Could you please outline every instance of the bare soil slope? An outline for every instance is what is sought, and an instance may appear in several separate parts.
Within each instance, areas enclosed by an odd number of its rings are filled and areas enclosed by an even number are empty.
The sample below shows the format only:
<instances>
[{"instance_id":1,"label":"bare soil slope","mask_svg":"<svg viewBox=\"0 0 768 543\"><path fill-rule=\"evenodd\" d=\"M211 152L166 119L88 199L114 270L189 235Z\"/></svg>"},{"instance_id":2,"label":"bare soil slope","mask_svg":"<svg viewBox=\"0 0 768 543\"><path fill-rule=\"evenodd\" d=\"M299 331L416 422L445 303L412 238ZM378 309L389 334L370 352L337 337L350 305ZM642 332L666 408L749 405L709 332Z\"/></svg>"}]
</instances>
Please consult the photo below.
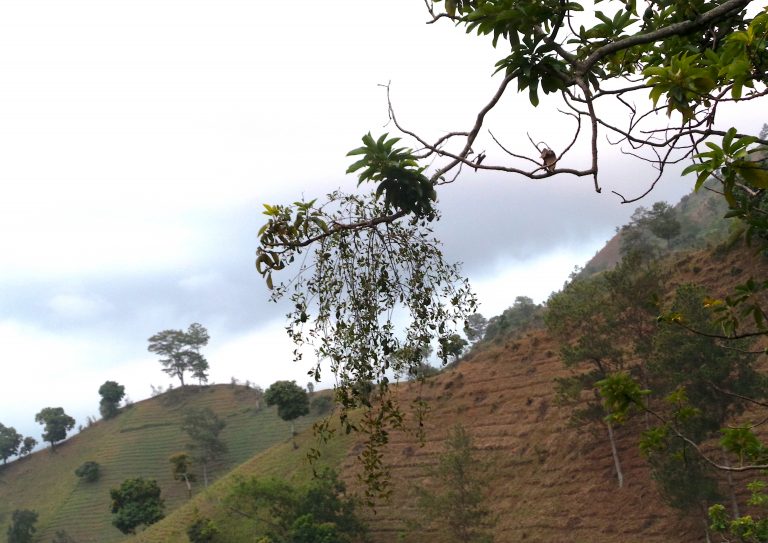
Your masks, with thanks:
<instances>
[{"instance_id":1,"label":"bare soil slope","mask_svg":"<svg viewBox=\"0 0 768 543\"><path fill-rule=\"evenodd\" d=\"M599 424L575 429L569 422L569 408L557 406L552 380L568 374L558 356L558 346L540 329L518 338L479 347L454 368L428 380L421 388L413 384L403 387L403 401L408 401L421 394L431 408L427 421L427 443L422 447L414 435L401 432L394 434L387 450L387 460L392 463L395 492L392 500L368 516L374 542L382 543L405 537L405 541L423 541L423 535L415 538L402 536L419 517L414 485L424 483L428 466L435 464L449 429L460 422L473 437L477 454L490 464L490 501L498 519L495 535L496 543L528 542L641 543L704 542L704 526L700 516L687 518L663 504L637 446L638 427L617 427L616 431L624 476L624 487L619 489L606 429ZM750 276L765 276L766 259L743 248L679 256L670 264L676 273L669 292L678 284L691 282L718 289L713 294L724 295L723 285L735 285ZM347 475L356 470L355 449L344 462Z\"/></svg>"}]
</instances>

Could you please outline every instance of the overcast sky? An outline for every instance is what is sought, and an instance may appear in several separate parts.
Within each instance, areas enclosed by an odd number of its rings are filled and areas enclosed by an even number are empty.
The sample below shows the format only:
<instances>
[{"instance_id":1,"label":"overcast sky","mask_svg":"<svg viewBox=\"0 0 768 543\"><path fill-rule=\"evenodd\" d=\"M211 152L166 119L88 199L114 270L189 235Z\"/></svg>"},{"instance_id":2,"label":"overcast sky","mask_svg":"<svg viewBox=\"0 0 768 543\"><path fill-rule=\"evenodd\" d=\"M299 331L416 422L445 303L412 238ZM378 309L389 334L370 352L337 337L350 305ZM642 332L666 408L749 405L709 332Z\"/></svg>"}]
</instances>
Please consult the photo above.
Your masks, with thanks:
<instances>
[{"instance_id":1,"label":"overcast sky","mask_svg":"<svg viewBox=\"0 0 768 543\"><path fill-rule=\"evenodd\" d=\"M400 122L427 136L468 128L479 108L494 93L493 64L499 55L486 43L446 24L427 25L422 0L291 2L180 0L6 0L0 3L0 232L0 422L40 439L33 415L45 406L62 406L79 421L98 413L98 386L109 378L125 385L133 401L149 396L151 386L171 382L145 347L154 332L200 322L210 330L209 358L213 382L228 382L232 376L266 386L280 378L306 383L306 368L291 365L291 348L282 331L282 309L271 305L253 263L262 202L291 202L301 195L312 198L340 186L353 189L355 180L343 174L350 161L345 155L366 131L389 131L383 83L390 82ZM588 179L559 178L537 181L472 172L439 193L444 218L438 228L450 259L461 260L481 297L481 313L496 315L522 294L541 301L561 286L574 265L583 264L633 211L608 192L612 186L642 190L648 173L635 172L618 159L606 161L603 194L595 194ZM512 144L527 144L526 133L555 147L564 145L570 134L547 111L548 101L534 111L523 98L504 100L489 124ZM647 202L678 199L691 185L672 176ZM585 167L586 157L575 157L572 166Z\"/></svg>"}]
</instances>

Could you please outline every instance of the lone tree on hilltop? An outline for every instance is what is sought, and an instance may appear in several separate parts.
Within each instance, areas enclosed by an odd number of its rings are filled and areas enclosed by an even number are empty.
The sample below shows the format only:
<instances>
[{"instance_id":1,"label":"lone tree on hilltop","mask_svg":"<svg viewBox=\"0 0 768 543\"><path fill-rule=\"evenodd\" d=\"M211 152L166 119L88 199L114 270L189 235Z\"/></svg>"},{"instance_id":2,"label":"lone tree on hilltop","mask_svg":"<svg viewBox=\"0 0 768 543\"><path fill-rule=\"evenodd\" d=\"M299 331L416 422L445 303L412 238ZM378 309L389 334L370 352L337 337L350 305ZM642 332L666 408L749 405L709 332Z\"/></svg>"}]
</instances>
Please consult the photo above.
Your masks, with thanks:
<instances>
[{"instance_id":1,"label":"lone tree on hilltop","mask_svg":"<svg viewBox=\"0 0 768 543\"><path fill-rule=\"evenodd\" d=\"M309 412L309 398L307 392L293 381L288 381L284 380L275 382L265 391L264 396L267 406L276 405L278 414L280 418L291 423L291 433L294 448L298 448L295 439L295 419L308 414Z\"/></svg>"},{"instance_id":2,"label":"lone tree on hilltop","mask_svg":"<svg viewBox=\"0 0 768 543\"><path fill-rule=\"evenodd\" d=\"M117 415L120 403L125 395L125 387L114 381L106 381L99 389L99 393L101 397L99 409L100 409L100 413L104 419L112 418Z\"/></svg>"},{"instance_id":3,"label":"lone tree on hilltop","mask_svg":"<svg viewBox=\"0 0 768 543\"><path fill-rule=\"evenodd\" d=\"M46 407L35 415L35 421L44 426L44 431L42 436L43 440L50 443L52 451L55 448L55 444L60 441L66 439L67 432L75 427L75 419L66 414L62 407Z\"/></svg>"},{"instance_id":4,"label":"lone tree on hilltop","mask_svg":"<svg viewBox=\"0 0 768 543\"><path fill-rule=\"evenodd\" d=\"M112 520L112 524L124 534L136 534L136 528L142 525L148 526L164 518L164 502L161 496L161 490L156 480L148 480L141 478L134 478L123 481L119 488L110 489L111 505L111 512L115 515Z\"/></svg>"},{"instance_id":5,"label":"lone tree on hilltop","mask_svg":"<svg viewBox=\"0 0 768 543\"><path fill-rule=\"evenodd\" d=\"M19 453L19 449L22 442L22 435L17 432L14 427L7 427L0 423L0 457L3 461L3 465L7 463L7 459Z\"/></svg>"},{"instance_id":6,"label":"lone tree on hilltop","mask_svg":"<svg viewBox=\"0 0 768 543\"><path fill-rule=\"evenodd\" d=\"M160 356L160 361L163 366L163 371L172 376L179 378L181 386L185 386L184 375L189 371L202 384L208 380L207 372L209 368L208 362L199 350L209 342L209 335L205 327L197 323L192 323L186 331L169 329L160 332L149 338L148 350Z\"/></svg>"},{"instance_id":7,"label":"lone tree on hilltop","mask_svg":"<svg viewBox=\"0 0 768 543\"><path fill-rule=\"evenodd\" d=\"M220 434L227 424L217 416L211 409L207 408L192 409L186 414L181 428L191 439L189 446L194 452L193 458L202 465L204 485L208 487L208 466L210 462L218 458L227 451L227 446L220 437Z\"/></svg>"},{"instance_id":8,"label":"lone tree on hilltop","mask_svg":"<svg viewBox=\"0 0 768 543\"><path fill-rule=\"evenodd\" d=\"M404 417L388 386L389 355L407 345L417 352L434 338L445 341L476 311L476 299L457 267L448 263L431 226L439 218L438 195L445 185L463 183L462 174L491 173L536 181L565 176L588 180L598 194L612 178L604 175L606 156L638 161L649 174L644 183L630 192L608 189L621 203L635 202L651 192L671 164L689 164L683 173L696 175L696 189L712 176L731 209L730 215L744 219L753 233L768 237L768 165L758 159L768 141L730 125L733 114L722 105L764 104L768 95L768 12L754 0L715 0L682 5L676 0L645 2L604 0L596 11L576 0L425 0L427 22L455 26L491 42L498 52L497 80L471 124L428 138L409 127L406 119L397 116L388 85L385 92L390 126L399 134L364 135L347 172L357 176L358 191L280 205L265 205L266 224L261 228L255 264L275 299L290 298L287 332L296 345L296 359L313 347L316 361L327 360L338 381L342 411L365 406L368 424L354 424L341 412L347 430L363 430L374 450L387 443L388 427L400 425ZM538 111L562 112L562 122L512 123L496 107L521 91ZM379 383L375 406L353 388L362 381ZM378 461L369 462L371 481L380 481L386 471ZM283 283L274 284L275 274L289 267L293 270ZM316 381L321 377L318 362L311 370ZM570 137L562 138L564 126L573 126ZM757 324L768 335L765 318ZM368 457L382 458L370 449Z\"/></svg>"}]
</instances>

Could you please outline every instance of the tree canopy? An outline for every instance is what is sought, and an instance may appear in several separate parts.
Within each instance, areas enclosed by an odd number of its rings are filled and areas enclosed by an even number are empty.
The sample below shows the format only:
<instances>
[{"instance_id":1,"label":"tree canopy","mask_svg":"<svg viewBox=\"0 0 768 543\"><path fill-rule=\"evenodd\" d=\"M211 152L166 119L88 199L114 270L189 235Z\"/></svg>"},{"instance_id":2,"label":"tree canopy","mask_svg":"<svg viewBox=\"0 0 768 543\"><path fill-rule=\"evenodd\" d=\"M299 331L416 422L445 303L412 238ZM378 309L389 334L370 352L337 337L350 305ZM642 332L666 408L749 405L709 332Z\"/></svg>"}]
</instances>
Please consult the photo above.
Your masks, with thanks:
<instances>
[{"instance_id":1,"label":"tree canopy","mask_svg":"<svg viewBox=\"0 0 768 543\"><path fill-rule=\"evenodd\" d=\"M307 393L304 389L297 385L295 381L278 381L274 383L265 391L264 396L265 401L268 406L276 405L278 414L280 418L291 423L291 429L292 437L295 433L293 423L294 420L309 413L309 397Z\"/></svg>"},{"instance_id":2,"label":"tree canopy","mask_svg":"<svg viewBox=\"0 0 768 543\"><path fill-rule=\"evenodd\" d=\"M148 480L141 478L126 479L119 487L110 489L111 511L114 515L112 524L124 534L136 534L136 528L142 525L148 526L164 518L164 500L160 497L161 491L159 485L155 480Z\"/></svg>"},{"instance_id":3,"label":"tree canopy","mask_svg":"<svg viewBox=\"0 0 768 543\"><path fill-rule=\"evenodd\" d=\"M208 468L209 463L219 457L227 451L226 443L220 438L221 431L226 427L226 423L222 420L209 408L201 408L191 409L186 413L182 425L182 429L189 437L191 441L189 446L194 452L194 457L203 467L204 485L208 485Z\"/></svg>"},{"instance_id":4,"label":"tree canopy","mask_svg":"<svg viewBox=\"0 0 768 543\"><path fill-rule=\"evenodd\" d=\"M117 382L109 380L102 384L98 391L101 397L100 404L99 406L102 417L106 419L111 418L117 415L119 404L125 395L125 388L123 385L119 385Z\"/></svg>"},{"instance_id":5,"label":"tree canopy","mask_svg":"<svg viewBox=\"0 0 768 543\"><path fill-rule=\"evenodd\" d=\"M30 510L14 510L11 520L11 523L7 531L7 543L33 543L34 539L34 534L37 530L35 526L38 518L37 512Z\"/></svg>"},{"instance_id":6,"label":"tree canopy","mask_svg":"<svg viewBox=\"0 0 768 543\"><path fill-rule=\"evenodd\" d=\"M168 374L179 379L182 388L185 384L184 377L189 372L202 383L207 382L209 365L207 361L200 351L208 343L209 335L206 329L198 323L192 323L186 331L170 329L159 332L149 338L148 350L160 356L160 362L163 366L163 371Z\"/></svg>"},{"instance_id":7,"label":"tree canopy","mask_svg":"<svg viewBox=\"0 0 768 543\"><path fill-rule=\"evenodd\" d=\"M499 56L494 68L498 83L471 123L429 139L411 129L398 117L387 86L387 104L392 134L364 134L361 145L348 153L354 160L346 172L356 174L361 193L334 192L323 199L300 200L288 205L264 205L267 222L260 230L256 264L276 300L288 296L292 304L287 331L297 346L295 357L300 360L309 345L317 358L310 373L319 380L321 363L327 360L338 381L337 395L343 410L366 404L371 425L348 425L369 433L372 441L386 442L385 425L398 426L404 421L396 401L388 393L390 354L408 346L415 359L406 363L416 366L425 347L436 337L439 346L459 330L476 308L475 298L456 266L445 262L438 240L432 234L432 224L439 219L438 196L444 185L459 182L463 171L492 172L533 180L562 176L591 179L594 190L600 194L606 154L598 142L605 137L615 154L647 168L649 179L629 195L612 191L621 203L635 202L650 193L671 165L686 164L685 174L695 174L697 190L711 177L728 203L731 215L745 218L753 231L768 232L763 201L768 175L760 146L768 144L765 136L739 132L722 113L726 104L763 103L768 92L768 9L751 0L657 0L650 2L603 0L594 11L574 0L425 0L426 17L429 24L448 24L491 41ZM514 146L486 128L503 96L525 92L532 106L562 113L563 121L558 127L573 126L569 140L556 148L525 132L532 147ZM653 226L662 239L674 238L676 226L660 208ZM374 383L379 391L375 407L358 392L358 382ZM276 285L273 276L290 266L296 275ZM539 128L514 125L520 132Z\"/></svg>"},{"instance_id":8,"label":"tree canopy","mask_svg":"<svg viewBox=\"0 0 768 543\"><path fill-rule=\"evenodd\" d=\"M5 465L7 459L19 453L20 448L23 436L16 431L14 427L7 427L0 423L0 457Z\"/></svg>"},{"instance_id":9,"label":"tree canopy","mask_svg":"<svg viewBox=\"0 0 768 543\"><path fill-rule=\"evenodd\" d=\"M75 427L75 419L66 414L62 407L46 407L35 415L35 421L44 426L43 439L51 444L51 449L55 448L55 443L66 439L67 432Z\"/></svg>"}]
</instances>

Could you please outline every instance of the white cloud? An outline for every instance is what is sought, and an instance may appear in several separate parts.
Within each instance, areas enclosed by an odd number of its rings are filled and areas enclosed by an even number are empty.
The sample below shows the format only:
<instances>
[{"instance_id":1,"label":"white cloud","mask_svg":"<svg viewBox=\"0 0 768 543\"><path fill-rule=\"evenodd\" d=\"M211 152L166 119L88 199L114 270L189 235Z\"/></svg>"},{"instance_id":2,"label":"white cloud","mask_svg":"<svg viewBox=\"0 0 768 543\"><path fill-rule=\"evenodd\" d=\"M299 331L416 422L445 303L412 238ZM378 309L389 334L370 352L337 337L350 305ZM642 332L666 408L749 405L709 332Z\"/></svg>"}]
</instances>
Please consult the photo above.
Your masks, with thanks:
<instances>
[{"instance_id":1,"label":"white cloud","mask_svg":"<svg viewBox=\"0 0 768 543\"><path fill-rule=\"evenodd\" d=\"M111 305L107 302L101 299L74 294L60 294L53 297L49 302L49 307L61 317L68 319L92 319L100 316L112 309Z\"/></svg>"}]
</instances>

